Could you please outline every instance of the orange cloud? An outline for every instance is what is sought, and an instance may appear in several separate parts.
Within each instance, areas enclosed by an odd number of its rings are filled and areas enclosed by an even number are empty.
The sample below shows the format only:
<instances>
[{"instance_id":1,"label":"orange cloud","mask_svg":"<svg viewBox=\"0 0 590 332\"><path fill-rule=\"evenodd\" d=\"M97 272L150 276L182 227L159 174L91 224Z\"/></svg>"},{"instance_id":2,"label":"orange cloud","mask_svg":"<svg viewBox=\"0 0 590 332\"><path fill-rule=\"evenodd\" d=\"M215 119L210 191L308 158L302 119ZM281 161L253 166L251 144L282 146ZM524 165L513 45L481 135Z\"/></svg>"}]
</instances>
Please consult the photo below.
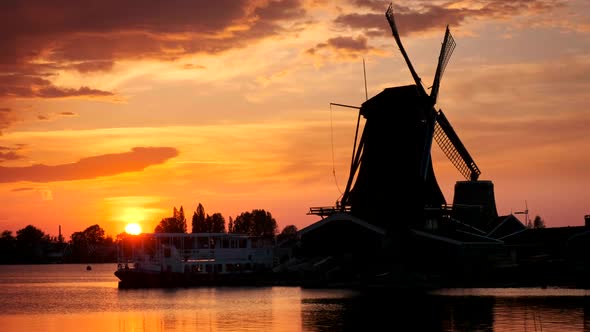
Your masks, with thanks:
<instances>
[{"instance_id":1,"label":"orange cloud","mask_svg":"<svg viewBox=\"0 0 590 332\"><path fill-rule=\"evenodd\" d=\"M178 151L174 148L168 147L135 147L129 152L114 154L108 154L84 158L75 163L51 166L41 164L24 167L0 167L0 183L23 181L42 182L63 181L89 179L104 176L114 175L122 173L140 171L151 165L159 164L178 155Z\"/></svg>"}]
</instances>

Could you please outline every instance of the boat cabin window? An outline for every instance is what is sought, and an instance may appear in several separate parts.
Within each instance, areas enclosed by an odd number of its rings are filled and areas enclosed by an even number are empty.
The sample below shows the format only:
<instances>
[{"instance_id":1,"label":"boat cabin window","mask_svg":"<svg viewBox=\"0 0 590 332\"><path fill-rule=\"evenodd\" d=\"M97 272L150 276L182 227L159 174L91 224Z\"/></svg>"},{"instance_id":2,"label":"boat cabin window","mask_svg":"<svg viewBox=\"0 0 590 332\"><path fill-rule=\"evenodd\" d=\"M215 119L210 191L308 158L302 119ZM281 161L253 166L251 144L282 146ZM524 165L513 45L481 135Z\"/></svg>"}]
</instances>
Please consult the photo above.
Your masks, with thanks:
<instances>
[{"instance_id":1,"label":"boat cabin window","mask_svg":"<svg viewBox=\"0 0 590 332\"><path fill-rule=\"evenodd\" d=\"M205 248L209 248L209 238L207 237L198 237L197 240L197 248L201 249Z\"/></svg>"},{"instance_id":2,"label":"boat cabin window","mask_svg":"<svg viewBox=\"0 0 590 332\"><path fill-rule=\"evenodd\" d=\"M251 247L254 248L258 248L262 247L262 243L260 239L252 239L251 242Z\"/></svg>"}]
</instances>

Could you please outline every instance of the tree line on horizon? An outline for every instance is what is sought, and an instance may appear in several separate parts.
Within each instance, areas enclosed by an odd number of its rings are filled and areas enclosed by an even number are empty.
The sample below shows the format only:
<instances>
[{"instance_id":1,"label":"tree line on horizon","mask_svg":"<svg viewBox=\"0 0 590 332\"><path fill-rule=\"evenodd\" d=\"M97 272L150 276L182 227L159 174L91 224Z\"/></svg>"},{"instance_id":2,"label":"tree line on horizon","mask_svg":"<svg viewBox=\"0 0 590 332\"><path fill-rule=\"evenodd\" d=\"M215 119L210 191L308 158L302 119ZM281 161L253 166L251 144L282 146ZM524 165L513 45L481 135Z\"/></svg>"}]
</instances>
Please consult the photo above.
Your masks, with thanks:
<instances>
[{"instance_id":1,"label":"tree line on horizon","mask_svg":"<svg viewBox=\"0 0 590 332\"><path fill-rule=\"evenodd\" d=\"M263 237L276 237L278 241L295 236L298 230L295 225L288 225L284 227L282 231L278 234L278 225L271 213L261 209L254 209L249 212L242 212L234 219L230 216L226 228L226 222L225 218L221 213L217 212L210 215L205 213L205 209L201 203L199 203L192 216L191 223L191 233L235 233L246 234L250 236ZM174 206L172 216L163 218L153 231L156 233L187 233L188 226L182 204L179 209Z\"/></svg>"},{"instance_id":2,"label":"tree line on horizon","mask_svg":"<svg viewBox=\"0 0 590 332\"><path fill-rule=\"evenodd\" d=\"M88 227L84 230L72 233L68 242L61 236L50 236L35 226L30 224L16 232L16 236L13 236L12 231L4 230L0 236L0 264L29 264L52 263L92 263L115 262L117 252L115 240L111 237L105 235L105 231L97 224Z\"/></svg>"},{"instance_id":3,"label":"tree line on horizon","mask_svg":"<svg viewBox=\"0 0 590 332\"><path fill-rule=\"evenodd\" d=\"M4 230L0 235L0 264L30 264L53 263L98 263L117 262L117 242L129 235L125 233L118 234L115 239L106 235L104 229L97 224L88 227L82 231L72 233L68 242L62 235L54 236L47 234L33 225L29 224L25 227L16 231L16 236L10 230ZM226 229L225 219L221 213L206 214L203 206L200 202L193 214L191 222L191 233L239 233L262 237L269 237L281 241L295 237L298 230L295 225L287 225L279 234L277 222L270 213L262 209L255 209L250 212L243 212L234 219L230 218ZM174 207L172 216L162 219L154 229L154 233L187 233L187 222L182 205L179 210Z\"/></svg>"}]
</instances>

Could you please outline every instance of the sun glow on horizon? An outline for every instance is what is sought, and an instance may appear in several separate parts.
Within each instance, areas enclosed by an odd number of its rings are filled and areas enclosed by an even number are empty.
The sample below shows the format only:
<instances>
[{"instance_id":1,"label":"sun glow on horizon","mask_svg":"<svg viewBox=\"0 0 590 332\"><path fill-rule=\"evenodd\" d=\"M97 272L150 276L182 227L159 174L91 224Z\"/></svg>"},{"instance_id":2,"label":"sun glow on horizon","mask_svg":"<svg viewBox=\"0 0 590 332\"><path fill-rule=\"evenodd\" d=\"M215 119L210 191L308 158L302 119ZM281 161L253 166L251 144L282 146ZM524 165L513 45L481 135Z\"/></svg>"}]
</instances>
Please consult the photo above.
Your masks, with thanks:
<instances>
[{"instance_id":1,"label":"sun glow on horizon","mask_svg":"<svg viewBox=\"0 0 590 332\"><path fill-rule=\"evenodd\" d=\"M131 235L139 235L142 231L142 229L140 225L136 223L128 223L125 228L125 232Z\"/></svg>"}]
</instances>

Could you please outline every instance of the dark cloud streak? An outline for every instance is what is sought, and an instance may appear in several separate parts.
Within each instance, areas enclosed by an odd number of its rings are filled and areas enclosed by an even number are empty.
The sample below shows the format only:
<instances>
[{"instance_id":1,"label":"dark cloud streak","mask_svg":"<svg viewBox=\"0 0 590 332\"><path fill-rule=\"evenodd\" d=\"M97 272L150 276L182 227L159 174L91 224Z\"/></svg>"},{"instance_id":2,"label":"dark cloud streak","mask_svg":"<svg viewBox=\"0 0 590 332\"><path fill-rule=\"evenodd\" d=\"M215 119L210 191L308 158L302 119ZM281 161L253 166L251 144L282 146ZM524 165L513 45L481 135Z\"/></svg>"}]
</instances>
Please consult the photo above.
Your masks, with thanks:
<instances>
[{"instance_id":1,"label":"dark cloud streak","mask_svg":"<svg viewBox=\"0 0 590 332\"><path fill-rule=\"evenodd\" d=\"M35 188L29 187L23 187L19 188L15 188L10 191L13 192L18 192L27 191L31 191L35 190Z\"/></svg>"},{"instance_id":2,"label":"dark cloud streak","mask_svg":"<svg viewBox=\"0 0 590 332\"><path fill-rule=\"evenodd\" d=\"M0 74L0 98L12 98L16 97L23 98L54 98L77 97L104 97L115 96L112 92L98 90L83 86L77 89L71 88L61 88L54 85L48 80L39 76L15 74L4 75Z\"/></svg>"},{"instance_id":3,"label":"dark cloud streak","mask_svg":"<svg viewBox=\"0 0 590 332\"><path fill-rule=\"evenodd\" d=\"M0 64L21 64L40 57L60 62L65 60L81 62L74 65L79 71L108 69L114 60L146 57L167 58L166 50L177 49L183 54L198 52L216 53L223 50L241 46L276 33L282 21L305 18L305 12L300 0L278 0L257 3L246 0L217 0L214 6L205 1L179 0L171 3L137 0L123 1L107 0L94 2L90 5L86 2L61 0L59 4L42 0L32 0L23 4L11 1L0 3L0 26L0 42L3 49L17 50L0 56ZM258 29L257 25L264 25L266 29ZM237 26L241 29L231 29Z\"/></svg>"},{"instance_id":4,"label":"dark cloud streak","mask_svg":"<svg viewBox=\"0 0 590 332\"><path fill-rule=\"evenodd\" d=\"M110 61L85 61L78 63L72 65L71 67L81 73L86 73L104 71L109 71L114 67L114 62L109 60Z\"/></svg>"},{"instance_id":5,"label":"dark cloud streak","mask_svg":"<svg viewBox=\"0 0 590 332\"><path fill-rule=\"evenodd\" d=\"M396 25L401 36L430 31L438 30L442 33L447 25L454 27L460 26L470 19L486 19L499 20L520 15L531 15L541 13L563 5L561 0L517 0L513 1L497 0L475 0L470 2L456 1L450 1L434 3L430 1L415 1L405 2L408 6L400 5L394 2L393 6ZM361 32L365 37L391 36L392 31L385 18L385 12L390 1L366 0L351 0L352 4L360 8L369 9L369 12L346 14L339 15L333 22L338 26ZM354 40L350 37L330 38L326 43L319 43L316 47L309 49L306 53L314 55L323 48L329 47L339 55L350 56L350 45L346 43L336 43L335 40ZM367 49L371 48L365 45Z\"/></svg>"},{"instance_id":6,"label":"dark cloud streak","mask_svg":"<svg viewBox=\"0 0 590 332\"><path fill-rule=\"evenodd\" d=\"M329 39L326 43L321 43L317 45L313 48L307 50L306 53L314 55L324 49L332 49L336 50L341 53L345 53L350 56L353 56L364 53L365 51L370 50L370 46L368 48L367 39L361 36L355 39L350 37L338 37Z\"/></svg>"},{"instance_id":7,"label":"dark cloud streak","mask_svg":"<svg viewBox=\"0 0 590 332\"><path fill-rule=\"evenodd\" d=\"M0 108L0 136L2 136L2 129L5 129L11 126L13 123L18 121L14 111L12 109L8 108Z\"/></svg>"},{"instance_id":8,"label":"dark cloud streak","mask_svg":"<svg viewBox=\"0 0 590 332\"><path fill-rule=\"evenodd\" d=\"M60 165L50 166L40 164L24 167L0 167L0 183L23 181L40 182L66 181L75 180L90 179L105 176L109 176L129 172L141 171L149 166L163 163L169 159L177 156L179 152L175 148L167 147L135 147L129 152L102 155L84 158L74 163Z\"/></svg>"},{"instance_id":9,"label":"dark cloud streak","mask_svg":"<svg viewBox=\"0 0 590 332\"><path fill-rule=\"evenodd\" d=\"M413 7L402 6L394 3L394 16L400 35L408 35L419 32L429 31L435 29L443 29L447 25L458 27L470 18L477 19L503 19L514 16L540 13L563 5L562 1L532 0L517 0L513 1L497 0L475 0L468 3L471 7L459 7L462 3L450 1L440 5L432 4L428 2L415 2ZM383 2L364 0L356 0L355 4L360 7L369 8L377 12L364 14L347 14L341 15L334 20L336 24L366 31L375 30L381 31L385 35L391 35L391 30L385 19L384 14L389 2Z\"/></svg>"},{"instance_id":10,"label":"dark cloud streak","mask_svg":"<svg viewBox=\"0 0 590 332\"><path fill-rule=\"evenodd\" d=\"M64 112L53 113L49 114L41 114L37 115L37 119L43 121L51 121L55 120L59 118L68 117L74 117L79 115L73 112L64 111Z\"/></svg>"},{"instance_id":11,"label":"dark cloud streak","mask_svg":"<svg viewBox=\"0 0 590 332\"><path fill-rule=\"evenodd\" d=\"M17 145L17 147L13 148L4 146L0 146L0 163L4 161L15 160L24 159L24 155L21 154L22 151L24 147L24 145Z\"/></svg>"}]
</instances>

